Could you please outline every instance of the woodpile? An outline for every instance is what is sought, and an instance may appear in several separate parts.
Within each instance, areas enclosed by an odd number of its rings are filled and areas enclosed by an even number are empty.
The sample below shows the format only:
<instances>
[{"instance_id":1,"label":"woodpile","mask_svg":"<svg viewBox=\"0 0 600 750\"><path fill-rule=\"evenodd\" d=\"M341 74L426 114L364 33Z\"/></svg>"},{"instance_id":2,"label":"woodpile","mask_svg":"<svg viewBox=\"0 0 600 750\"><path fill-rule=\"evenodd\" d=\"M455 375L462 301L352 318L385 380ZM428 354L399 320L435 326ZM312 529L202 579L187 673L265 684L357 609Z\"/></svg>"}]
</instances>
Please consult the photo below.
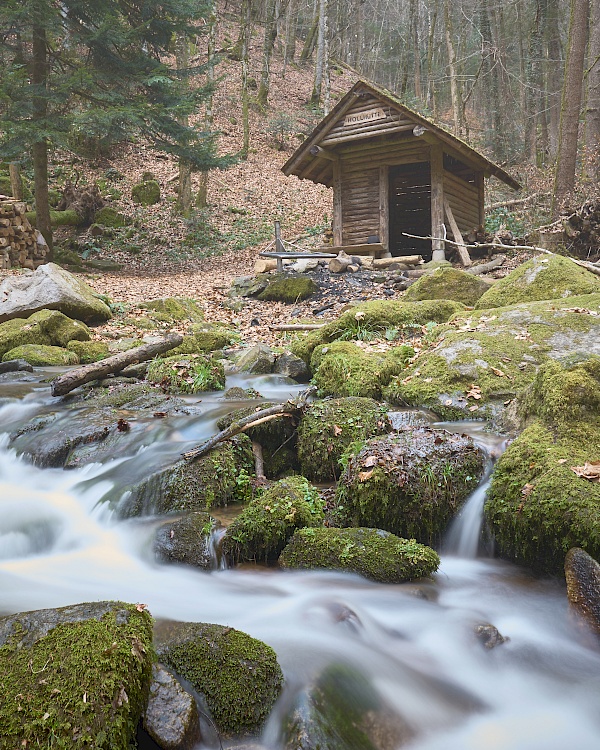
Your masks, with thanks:
<instances>
[{"instance_id":1,"label":"woodpile","mask_svg":"<svg viewBox=\"0 0 600 750\"><path fill-rule=\"evenodd\" d=\"M25 215L27 205L23 202L0 194L0 269L8 269L12 267L21 267L33 270L46 261L48 247L40 232L32 226Z\"/></svg>"}]
</instances>

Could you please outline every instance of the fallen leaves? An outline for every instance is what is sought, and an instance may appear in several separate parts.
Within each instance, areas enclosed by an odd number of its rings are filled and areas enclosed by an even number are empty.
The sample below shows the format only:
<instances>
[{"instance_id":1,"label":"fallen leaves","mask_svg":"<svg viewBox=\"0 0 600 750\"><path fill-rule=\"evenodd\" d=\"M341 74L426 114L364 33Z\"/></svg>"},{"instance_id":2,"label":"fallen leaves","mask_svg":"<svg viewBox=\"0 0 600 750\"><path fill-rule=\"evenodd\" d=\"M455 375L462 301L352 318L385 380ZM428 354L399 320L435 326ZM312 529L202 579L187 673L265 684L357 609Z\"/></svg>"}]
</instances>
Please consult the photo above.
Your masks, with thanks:
<instances>
[{"instance_id":1,"label":"fallen leaves","mask_svg":"<svg viewBox=\"0 0 600 750\"><path fill-rule=\"evenodd\" d=\"M589 481L596 482L600 482L600 461L593 461L591 462L585 462L584 466L573 466L569 468L578 476Z\"/></svg>"},{"instance_id":2,"label":"fallen leaves","mask_svg":"<svg viewBox=\"0 0 600 750\"><path fill-rule=\"evenodd\" d=\"M478 400L482 398L481 388L475 384L471 384L468 391L466 393L466 398L472 398Z\"/></svg>"}]
</instances>

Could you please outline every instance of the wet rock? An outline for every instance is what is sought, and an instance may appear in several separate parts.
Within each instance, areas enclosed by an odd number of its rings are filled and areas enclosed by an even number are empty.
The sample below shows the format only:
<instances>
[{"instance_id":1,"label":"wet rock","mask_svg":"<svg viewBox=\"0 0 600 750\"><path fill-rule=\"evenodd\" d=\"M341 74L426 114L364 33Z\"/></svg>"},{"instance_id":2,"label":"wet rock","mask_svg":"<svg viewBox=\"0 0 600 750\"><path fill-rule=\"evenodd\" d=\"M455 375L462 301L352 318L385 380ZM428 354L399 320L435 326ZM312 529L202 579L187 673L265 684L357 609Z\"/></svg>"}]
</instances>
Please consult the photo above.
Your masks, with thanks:
<instances>
[{"instance_id":1,"label":"wet rock","mask_svg":"<svg viewBox=\"0 0 600 750\"><path fill-rule=\"evenodd\" d=\"M246 389L236 386L228 389L224 392L223 397L228 400L236 400L257 399L262 398L261 394L253 388L246 388Z\"/></svg>"},{"instance_id":2,"label":"wet rock","mask_svg":"<svg viewBox=\"0 0 600 750\"><path fill-rule=\"evenodd\" d=\"M439 557L435 551L410 539L401 539L386 531L370 528L339 529L335 528L306 528L298 530L280 555L279 564L285 568L342 570L357 573L368 579L383 583L400 583L427 576L435 572L439 566Z\"/></svg>"},{"instance_id":3,"label":"wet rock","mask_svg":"<svg viewBox=\"0 0 600 750\"><path fill-rule=\"evenodd\" d=\"M159 526L156 532L153 547L157 559L167 562L176 562L191 565L209 571L213 566L210 541L210 533L221 525L206 512L188 513L181 518L170 520Z\"/></svg>"},{"instance_id":4,"label":"wet rock","mask_svg":"<svg viewBox=\"0 0 600 750\"><path fill-rule=\"evenodd\" d=\"M96 602L23 613L0 618L0 736L4 747L39 746L74 747L76 737L86 735L98 750L128 750L134 740L136 728L146 702L151 678L152 652L152 619L143 607L117 602Z\"/></svg>"},{"instance_id":5,"label":"wet rock","mask_svg":"<svg viewBox=\"0 0 600 750\"><path fill-rule=\"evenodd\" d=\"M79 364L79 358L75 352L60 347L36 344L24 344L8 351L3 357L7 361L19 359L23 359L34 366L67 366Z\"/></svg>"},{"instance_id":6,"label":"wet rock","mask_svg":"<svg viewBox=\"0 0 600 750\"><path fill-rule=\"evenodd\" d=\"M311 487L304 477L289 477L276 482L258 498L249 503L227 528L222 543L222 550L229 560L236 563L241 561L274 562L296 530L305 527L317 527L322 525L324 520L323 505L315 488Z\"/></svg>"},{"instance_id":7,"label":"wet rock","mask_svg":"<svg viewBox=\"0 0 600 750\"><path fill-rule=\"evenodd\" d=\"M33 372L33 367L30 363L23 359L14 359L12 360L4 361L0 363L0 374L22 371Z\"/></svg>"},{"instance_id":8,"label":"wet rock","mask_svg":"<svg viewBox=\"0 0 600 750\"><path fill-rule=\"evenodd\" d=\"M388 706L372 683L358 669L342 664L333 664L324 670L314 683L296 696L294 703L283 723L282 747L286 750L359 750L396 750L412 737L413 733L405 721Z\"/></svg>"},{"instance_id":9,"label":"wet rock","mask_svg":"<svg viewBox=\"0 0 600 750\"><path fill-rule=\"evenodd\" d=\"M0 284L0 323L15 318L28 317L34 313L43 310L59 310L67 316L91 324L104 322L112 317L109 307L97 297L94 291L85 283L54 263L40 265L32 274L6 277Z\"/></svg>"},{"instance_id":10,"label":"wet rock","mask_svg":"<svg viewBox=\"0 0 600 750\"><path fill-rule=\"evenodd\" d=\"M432 272L421 277L412 285L405 295L405 299L416 300L449 299L472 307L482 295L490 289L490 284L479 277L451 266L446 266L437 269Z\"/></svg>"},{"instance_id":11,"label":"wet rock","mask_svg":"<svg viewBox=\"0 0 600 750\"><path fill-rule=\"evenodd\" d=\"M511 639L502 636L494 625L487 623L476 625L474 632L477 639L482 645L486 649L490 650L506 642Z\"/></svg>"},{"instance_id":12,"label":"wet rock","mask_svg":"<svg viewBox=\"0 0 600 750\"><path fill-rule=\"evenodd\" d=\"M223 390L225 383L225 375L223 365L220 361L211 356L199 354L171 356L152 360L147 372L148 381L160 385L164 391L172 393L194 393L217 390Z\"/></svg>"},{"instance_id":13,"label":"wet rock","mask_svg":"<svg viewBox=\"0 0 600 750\"><path fill-rule=\"evenodd\" d=\"M306 409L298 428L298 455L303 475L312 481L329 481L338 478L342 471L340 460L345 451L351 443L390 432L391 427L385 408L372 399L353 397L314 402Z\"/></svg>"},{"instance_id":14,"label":"wet rock","mask_svg":"<svg viewBox=\"0 0 600 750\"><path fill-rule=\"evenodd\" d=\"M401 537L432 546L438 545L449 521L455 516L461 505L475 488L483 473L484 455L468 436L425 427L406 428L394 435L371 438L355 454L348 457L347 466L339 481L332 516L336 526L363 526L387 530Z\"/></svg>"},{"instance_id":15,"label":"wet rock","mask_svg":"<svg viewBox=\"0 0 600 750\"><path fill-rule=\"evenodd\" d=\"M194 697L184 689L178 681L160 664L154 664L152 671L152 682L150 686L150 693L143 717L143 727L148 734L159 746L163 750L192 750L201 739L199 724L199 715Z\"/></svg>"},{"instance_id":16,"label":"wet rock","mask_svg":"<svg viewBox=\"0 0 600 750\"><path fill-rule=\"evenodd\" d=\"M276 373L293 379L300 383L304 383L310 381L310 372L305 362L300 358L289 352L285 352L277 357L273 370Z\"/></svg>"},{"instance_id":17,"label":"wet rock","mask_svg":"<svg viewBox=\"0 0 600 750\"><path fill-rule=\"evenodd\" d=\"M581 619L596 636L600 636L600 564L582 549L578 548L573 548L568 551L565 561L565 575L567 586L567 594L570 605L577 617Z\"/></svg>"},{"instance_id":18,"label":"wet rock","mask_svg":"<svg viewBox=\"0 0 600 750\"><path fill-rule=\"evenodd\" d=\"M268 374L272 372L275 360L275 356L271 348L263 344L258 344L243 351L236 359L236 366L239 371L251 374Z\"/></svg>"},{"instance_id":19,"label":"wet rock","mask_svg":"<svg viewBox=\"0 0 600 750\"><path fill-rule=\"evenodd\" d=\"M220 625L197 623L161 622L155 628L155 647L160 661L189 682L204 698L219 731L226 734L256 733L262 726L280 693L283 682L283 676L274 651L267 645L238 630Z\"/></svg>"},{"instance_id":20,"label":"wet rock","mask_svg":"<svg viewBox=\"0 0 600 750\"><path fill-rule=\"evenodd\" d=\"M476 303L476 308L481 309L496 308L523 302L530 302L540 300L552 300L600 292L600 279L568 258L558 255L539 256L519 266L504 278L498 280Z\"/></svg>"}]
</instances>

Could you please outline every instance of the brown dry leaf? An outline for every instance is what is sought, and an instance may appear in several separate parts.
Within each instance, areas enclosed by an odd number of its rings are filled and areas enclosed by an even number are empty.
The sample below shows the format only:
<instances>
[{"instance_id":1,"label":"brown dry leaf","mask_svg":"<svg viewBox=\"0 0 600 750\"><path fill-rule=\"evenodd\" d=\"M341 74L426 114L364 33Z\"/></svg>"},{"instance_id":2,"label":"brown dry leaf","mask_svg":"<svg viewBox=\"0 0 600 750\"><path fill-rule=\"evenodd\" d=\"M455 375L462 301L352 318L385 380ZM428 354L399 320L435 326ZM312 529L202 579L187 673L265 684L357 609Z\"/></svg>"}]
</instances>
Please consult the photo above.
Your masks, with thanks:
<instances>
[{"instance_id":1,"label":"brown dry leaf","mask_svg":"<svg viewBox=\"0 0 600 750\"><path fill-rule=\"evenodd\" d=\"M374 471L373 469L368 470L370 471L363 472L359 472L358 476L359 480L361 483L367 481L372 475Z\"/></svg>"},{"instance_id":2,"label":"brown dry leaf","mask_svg":"<svg viewBox=\"0 0 600 750\"><path fill-rule=\"evenodd\" d=\"M147 604L139 603L135 605L136 609L138 612L142 612L146 610L147 608Z\"/></svg>"},{"instance_id":3,"label":"brown dry leaf","mask_svg":"<svg viewBox=\"0 0 600 750\"><path fill-rule=\"evenodd\" d=\"M490 368L492 372L496 375L500 377L507 377L506 373L505 373L501 370L492 366Z\"/></svg>"},{"instance_id":4,"label":"brown dry leaf","mask_svg":"<svg viewBox=\"0 0 600 750\"><path fill-rule=\"evenodd\" d=\"M363 465L366 468L374 467L377 463L377 459L375 455L370 455L364 460Z\"/></svg>"},{"instance_id":5,"label":"brown dry leaf","mask_svg":"<svg viewBox=\"0 0 600 750\"><path fill-rule=\"evenodd\" d=\"M472 412L476 411L480 408L478 407L480 406L474 405L470 407L469 406L469 411Z\"/></svg>"},{"instance_id":6,"label":"brown dry leaf","mask_svg":"<svg viewBox=\"0 0 600 750\"><path fill-rule=\"evenodd\" d=\"M593 482L600 482L600 461L594 461L592 462L586 462L583 467L570 467L575 474L580 477Z\"/></svg>"},{"instance_id":7,"label":"brown dry leaf","mask_svg":"<svg viewBox=\"0 0 600 750\"><path fill-rule=\"evenodd\" d=\"M444 402L445 407L446 406L451 406L453 402L452 403L452 399L449 399Z\"/></svg>"},{"instance_id":8,"label":"brown dry leaf","mask_svg":"<svg viewBox=\"0 0 600 750\"><path fill-rule=\"evenodd\" d=\"M526 484L525 484L521 491L521 495L525 498L529 497L533 490L535 486L535 485L528 483Z\"/></svg>"},{"instance_id":9,"label":"brown dry leaf","mask_svg":"<svg viewBox=\"0 0 600 750\"><path fill-rule=\"evenodd\" d=\"M334 425L333 428L334 435L337 436L341 435L343 431L342 428L337 425Z\"/></svg>"},{"instance_id":10,"label":"brown dry leaf","mask_svg":"<svg viewBox=\"0 0 600 750\"><path fill-rule=\"evenodd\" d=\"M503 405L507 406L508 405L511 403L511 399L509 399L504 402L503 401Z\"/></svg>"},{"instance_id":11,"label":"brown dry leaf","mask_svg":"<svg viewBox=\"0 0 600 750\"><path fill-rule=\"evenodd\" d=\"M556 462L561 465L567 462L567 459L560 459Z\"/></svg>"},{"instance_id":12,"label":"brown dry leaf","mask_svg":"<svg viewBox=\"0 0 600 750\"><path fill-rule=\"evenodd\" d=\"M482 398L481 388L475 384L471 384L469 389L466 393L466 398L472 398L478 400Z\"/></svg>"}]
</instances>

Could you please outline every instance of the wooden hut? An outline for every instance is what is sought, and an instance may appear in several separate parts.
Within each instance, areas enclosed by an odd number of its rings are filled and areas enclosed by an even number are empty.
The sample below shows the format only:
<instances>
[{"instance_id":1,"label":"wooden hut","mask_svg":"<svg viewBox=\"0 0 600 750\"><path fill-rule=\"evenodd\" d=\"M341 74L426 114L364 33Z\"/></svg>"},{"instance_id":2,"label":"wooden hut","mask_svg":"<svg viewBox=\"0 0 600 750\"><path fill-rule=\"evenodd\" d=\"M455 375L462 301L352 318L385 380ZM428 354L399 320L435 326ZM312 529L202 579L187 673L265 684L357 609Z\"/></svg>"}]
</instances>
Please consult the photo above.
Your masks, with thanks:
<instances>
[{"instance_id":1,"label":"wooden hut","mask_svg":"<svg viewBox=\"0 0 600 750\"><path fill-rule=\"evenodd\" d=\"M433 259L444 259L444 236L460 243L463 235L484 224L484 178L493 175L517 191L521 187L508 173L459 139L402 104L391 94L363 81L358 81L314 130L283 167L283 173L333 187L333 251L343 250L350 254L368 254L375 257L408 255L416 252ZM435 238L431 240L414 239L406 235Z\"/></svg>"}]
</instances>

